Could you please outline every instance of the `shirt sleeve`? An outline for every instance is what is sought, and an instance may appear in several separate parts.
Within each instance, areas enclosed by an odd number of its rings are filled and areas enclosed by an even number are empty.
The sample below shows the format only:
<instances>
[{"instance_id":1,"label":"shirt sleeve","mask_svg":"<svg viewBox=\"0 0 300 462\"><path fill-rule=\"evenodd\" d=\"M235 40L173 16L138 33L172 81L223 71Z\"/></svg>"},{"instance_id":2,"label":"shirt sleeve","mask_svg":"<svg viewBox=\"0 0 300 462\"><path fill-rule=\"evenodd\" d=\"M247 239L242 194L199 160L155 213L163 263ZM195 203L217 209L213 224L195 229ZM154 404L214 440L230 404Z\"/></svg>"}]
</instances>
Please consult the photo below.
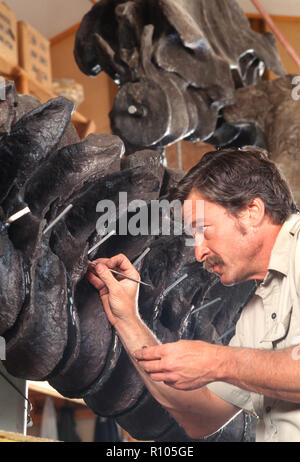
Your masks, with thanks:
<instances>
[{"instance_id":1,"label":"shirt sleeve","mask_svg":"<svg viewBox=\"0 0 300 462\"><path fill-rule=\"evenodd\" d=\"M297 241L295 253L295 277L295 281L298 298L299 303L300 305L300 238L298 235L297 237Z\"/></svg>"}]
</instances>

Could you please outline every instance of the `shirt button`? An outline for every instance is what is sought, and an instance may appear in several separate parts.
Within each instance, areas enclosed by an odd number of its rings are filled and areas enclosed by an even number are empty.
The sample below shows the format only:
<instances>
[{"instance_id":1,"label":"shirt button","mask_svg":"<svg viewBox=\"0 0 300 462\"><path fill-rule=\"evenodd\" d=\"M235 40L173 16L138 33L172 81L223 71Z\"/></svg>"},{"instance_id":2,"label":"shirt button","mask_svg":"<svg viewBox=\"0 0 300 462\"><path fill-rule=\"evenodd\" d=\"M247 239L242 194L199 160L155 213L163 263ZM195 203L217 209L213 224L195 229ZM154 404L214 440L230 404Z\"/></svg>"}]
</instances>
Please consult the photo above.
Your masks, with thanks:
<instances>
[{"instance_id":1,"label":"shirt button","mask_svg":"<svg viewBox=\"0 0 300 462\"><path fill-rule=\"evenodd\" d=\"M271 316L273 320L277 317L276 313L272 313L272 316Z\"/></svg>"},{"instance_id":2,"label":"shirt button","mask_svg":"<svg viewBox=\"0 0 300 462\"><path fill-rule=\"evenodd\" d=\"M267 406L265 410L267 414L268 413L271 411L271 407L269 405L268 408Z\"/></svg>"}]
</instances>

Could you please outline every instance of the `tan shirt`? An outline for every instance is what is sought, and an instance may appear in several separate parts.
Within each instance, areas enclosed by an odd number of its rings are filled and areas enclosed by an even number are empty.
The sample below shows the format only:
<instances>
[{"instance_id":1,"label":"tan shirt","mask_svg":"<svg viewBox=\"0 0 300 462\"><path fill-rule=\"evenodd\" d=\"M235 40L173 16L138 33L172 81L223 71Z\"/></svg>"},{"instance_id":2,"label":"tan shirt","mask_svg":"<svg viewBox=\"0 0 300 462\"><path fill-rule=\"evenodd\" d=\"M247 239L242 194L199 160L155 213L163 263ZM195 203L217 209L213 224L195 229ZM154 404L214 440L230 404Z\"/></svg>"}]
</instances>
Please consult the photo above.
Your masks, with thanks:
<instances>
[{"instance_id":1,"label":"tan shirt","mask_svg":"<svg viewBox=\"0 0 300 462\"><path fill-rule=\"evenodd\" d=\"M274 350L281 349L300 344L300 214L294 214L283 224L273 247L266 277L258 287L254 296L243 310L236 327L236 333L230 342L230 346ZM280 400L243 390L233 385L221 382L216 382L207 386L210 390L223 399L253 414L259 419L257 429L256 440L273 442L296 441L300 442L300 404ZM295 361L295 367L300 367L300 347L295 346L293 357Z\"/></svg>"}]
</instances>

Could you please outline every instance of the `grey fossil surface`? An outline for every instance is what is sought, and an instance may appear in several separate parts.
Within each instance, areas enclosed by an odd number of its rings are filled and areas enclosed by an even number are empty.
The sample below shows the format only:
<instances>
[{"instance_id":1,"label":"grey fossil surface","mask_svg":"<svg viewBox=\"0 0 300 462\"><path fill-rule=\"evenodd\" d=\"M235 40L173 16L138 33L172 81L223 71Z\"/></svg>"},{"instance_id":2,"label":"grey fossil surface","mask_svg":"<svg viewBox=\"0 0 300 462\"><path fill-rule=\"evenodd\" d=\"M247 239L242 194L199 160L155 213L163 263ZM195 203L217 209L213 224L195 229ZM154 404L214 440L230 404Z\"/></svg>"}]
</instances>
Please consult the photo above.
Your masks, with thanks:
<instances>
[{"instance_id":1,"label":"grey fossil surface","mask_svg":"<svg viewBox=\"0 0 300 462\"><path fill-rule=\"evenodd\" d=\"M87 281L83 280L76 286L75 301L79 317L80 329L80 344L78 357L73 362L65 372L56 374L53 378L50 379L50 384L65 396L73 398L85 396L95 384L104 371L105 366L108 371L113 370L115 363L113 354L110 367L107 366L107 360L113 350L120 350L120 344L116 341L115 334L108 322L97 292Z\"/></svg>"},{"instance_id":2,"label":"grey fossil surface","mask_svg":"<svg viewBox=\"0 0 300 462\"><path fill-rule=\"evenodd\" d=\"M143 200L148 214L150 201L163 199L184 174L162 166L160 152L140 151L127 158L122 158L124 144L114 136L94 135L81 142L73 136L69 121L71 105L56 99L25 114L0 141L10 149L1 151L1 162L7 166L17 148L24 151L24 161L18 153L15 170L12 164L10 181L6 181L6 169L1 171L4 210L1 214L1 224L4 225L9 211L19 210L29 204L32 211L8 227L3 225L0 239L0 276L1 290L0 325L1 331L7 342L7 359L4 364L8 371L16 376L34 380L48 380L59 391L67 397L83 397L91 408L100 415L115 416L123 427L140 439L152 438L161 441L191 441L168 414L150 396L129 359L114 329L109 325L97 292L84 278L88 259L110 256L120 252L125 253L133 262L148 246L151 250L138 265L142 280L151 285L140 287L139 304L140 314L147 325L165 342L185 338L197 338L214 341L225 333L228 325L234 326L240 310L250 295L252 288L247 286L227 292L217 285L213 276L206 274L194 258L194 249L185 245L186 236L161 236L162 228L158 226L158 234L139 236L114 236L88 258L87 251L103 235L97 232L96 225L101 213L95 209L100 200L111 199L119 211L119 191L128 192L128 201ZM237 421L213 438L217 441L248 440L249 434L245 416L239 416ZM192 304L196 306L223 294L225 298L222 303L206 313L199 312L190 322L188 318ZM73 204L72 210L47 233L43 234L47 226L68 204ZM183 274L189 275L171 291L165 291ZM68 131L70 136L71 143L64 146L62 141ZM34 101L29 100L22 106L25 113ZM53 135L54 128L59 122L61 130ZM29 139L31 143L23 148L24 142ZM133 218L129 210L127 223Z\"/></svg>"},{"instance_id":3,"label":"grey fossil surface","mask_svg":"<svg viewBox=\"0 0 300 462\"><path fill-rule=\"evenodd\" d=\"M25 296L25 277L23 267L23 259L21 253L15 249L8 235L7 230L2 228L0 232L0 297L1 301L0 320L0 335L2 335L13 326L20 312L24 302ZM1 227L4 226L2 222Z\"/></svg>"},{"instance_id":4,"label":"grey fossil surface","mask_svg":"<svg viewBox=\"0 0 300 462\"><path fill-rule=\"evenodd\" d=\"M17 98L18 98L14 83L15 82L9 81L4 81L4 78L0 83L1 100L0 101L0 131L1 135L7 133L9 133L15 117L16 108L17 104Z\"/></svg>"},{"instance_id":5,"label":"grey fossil surface","mask_svg":"<svg viewBox=\"0 0 300 462\"><path fill-rule=\"evenodd\" d=\"M285 72L278 53L273 35L269 33L258 33L253 30L238 3L234 0L223 1L219 0L131 0L101 0L84 16L76 36L74 55L80 69L87 75L94 76L104 71L119 85L120 90L116 97L110 116L112 129L128 144L135 146L136 150L146 147L163 147L182 139L193 141L205 141L214 133L221 109L235 102L235 89L259 83L266 67L281 77Z\"/></svg>"},{"instance_id":6,"label":"grey fossil surface","mask_svg":"<svg viewBox=\"0 0 300 462\"><path fill-rule=\"evenodd\" d=\"M6 358L5 365L9 373L17 377L33 380L44 380L53 370L62 357L67 341L67 314L68 310L67 283L65 269L62 263L51 251L47 243L40 232L40 238L34 254L25 263L27 267L27 283L24 304L15 323L11 329L4 334L6 342Z\"/></svg>"},{"instance_id":7,"label":"grey fossil surface","mask_svg":"<svg viewBox=\"0 0 300 462\"><path fill-rule=\"evenodd\" d=\"M7 203L4 208L10 212L14 212L15 202L19 202L17 198L20 189L26 182L27 178L58 145L68 124L70 122L73 104L64 98L60 97L51 100L45 104L38 107L27 113L12 126L9 134L5 134L0 141L0 160L2 168L2 179L0 187L0 201L2 202L7 199ZM11 197L7 198L9 193Z\"/></svg>"},{"instance_id":8,"label":"grey fossil surface","mask_svg":"<svg viewBox=\"0 0 300 462\"><path fill-rule=\"evenodd\" d=\"M235 0L157 0L100 0L83 19L76 38L74 53L79 66L84 73L95 76L103 70L120 86L110 115L112 130L125 141L127 159L122 159L122 165L132 169L130 155L140 153L142 166L146 157L141 152L150 147L161 153L162 148L181 139L194 142L203 141L221 148L251 145L265 147L284 172L292 187L296 200L300 201L298 182L298 107L292 99L292 76L286 76L272 35L268 33L258 34L252 30L247 19ZM228 288L223 287L216 276L206 273L200 264L193 260L192 249L185 250L181 238L156 236L151 240L121 238L116 236L102 247L95 256L113 255L114 249L123 250L132 260L135 256L134 246L140 251L148 245L152 249L139 265L140 277L151 286L140 288L139 305L141 316L149 327L165 342L180 339L199 339L209 342L228 344L241 311L254 292L255 284L251 282ZM191 441L164 410L159 406L145 389L122 350L115 369L104 386L86 397L87 404L100 415L115 415L119 424L136 438L163 441ZM253 441L256 423L250 416L240 413L236 419L208 440L213 441ZM165 169L159 192L160 199L168 196L183 174L172 169ZM265 69L270 69L281 78L273 81L261 81ZM164 291L183 274L189 274L171 292ZM202 307L211 302L209 307L194 312L190 310ZM91 244L95 243L96 235L89 238ZM117 370L122 371L122 376L118 382Z\"/></svg>"},{"instance_id":9,"label":"grey fossil surface","mask_svg":"<svg viewBox=\"0 0 300 462\"><path fill-rule=\"evenodd\" d=\"M299 144L300 111L298 98L293 98L293 91L297 91L294 81L296 75L288 75L271 81L264 81L255 86L251 86L239 89L236 93L236 104L229 106L224 110L224 119L231 124L236 124L250 123L258 129L264 136L265 149L270 153L271 159L276 163L286 178L294 194L298 207L300 203L300 198L299 177L300 173L299 152L297 148Z\"/></svg>"},{"instance_id":10,"label":"grey fossil surface","mask_svg":"<svg viewBox=\"0 0 300 462\"><path fill-rule=\"evenodd\" d=\"M134 407L136 403L146 392L144 384L135 368L124 349L122 349L117 362L111 372L111 375L99 390L88 395L84 399L89 408L93 410L96 414L103 416L111 416L115 417L126 412L132 407Z\"/></svg>"},{"instance_id":11,"label":"grey fossil surface","mask_svg":"<svg viewBox=\"0 0 300 462\"><path fill-rule=\"evenodd\" d=\"M85 184L96 180L103 177L106 173L110 173L120 170L120 159L123 153L123 143L116 136L106 135L95 135L93 134L78 143L69 145L57 151L46 161L41 166L29 179L25 187L24 200L29 206L32 212L37 216L44 216L53 202L58 199L64 202L77 191L79 191Z\"/></svg>"}]
</instances>

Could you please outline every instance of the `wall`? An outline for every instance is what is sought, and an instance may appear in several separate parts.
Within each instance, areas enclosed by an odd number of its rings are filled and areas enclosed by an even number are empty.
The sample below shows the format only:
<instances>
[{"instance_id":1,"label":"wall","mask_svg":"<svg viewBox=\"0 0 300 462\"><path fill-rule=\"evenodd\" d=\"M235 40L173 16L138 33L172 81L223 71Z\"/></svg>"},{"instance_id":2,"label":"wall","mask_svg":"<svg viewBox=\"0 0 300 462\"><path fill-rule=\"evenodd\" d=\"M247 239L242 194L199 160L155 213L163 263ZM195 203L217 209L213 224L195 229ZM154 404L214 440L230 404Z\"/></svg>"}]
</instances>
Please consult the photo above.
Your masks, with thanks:
<instances>
[{"instance_id":1,"label":"wall","mask_svg":"<svg viewBox=\"0 0 300 462\"><path fill-rule=\"evenodd\" d=\"M71 78L84 86L85 96L85 101L80 105L78 109L81 114L92 120L96 123L96 133L111 133L109 117L108 115L113 101L115 89L115 84L105 73L101 73L97 78L91 78L82 73L79 69L75 61L73 54L73 50L75 38L75 31L51 45L51 52L53 71L53 78Z\"/></svg>"},{"instance_id":2,"label":"wall","mask_svg":"<svg viewBox=\"0 0 300 462\"><path fill-rule=\"evenodd\" d=\"M290 19L285 19L285 21L283 17L278 18L274 17L273 19L275 24L279 29L283 35L291 44L300 57L300 39L299 41L300 33L300 18ZM294 61L287 52L278 40L276 39L277 46L281 57L282 61L287 73L292 73L300 75L300 70ZM270 31L269 27L266 27L266 31Z\"/></svg>"}]
</instances>

